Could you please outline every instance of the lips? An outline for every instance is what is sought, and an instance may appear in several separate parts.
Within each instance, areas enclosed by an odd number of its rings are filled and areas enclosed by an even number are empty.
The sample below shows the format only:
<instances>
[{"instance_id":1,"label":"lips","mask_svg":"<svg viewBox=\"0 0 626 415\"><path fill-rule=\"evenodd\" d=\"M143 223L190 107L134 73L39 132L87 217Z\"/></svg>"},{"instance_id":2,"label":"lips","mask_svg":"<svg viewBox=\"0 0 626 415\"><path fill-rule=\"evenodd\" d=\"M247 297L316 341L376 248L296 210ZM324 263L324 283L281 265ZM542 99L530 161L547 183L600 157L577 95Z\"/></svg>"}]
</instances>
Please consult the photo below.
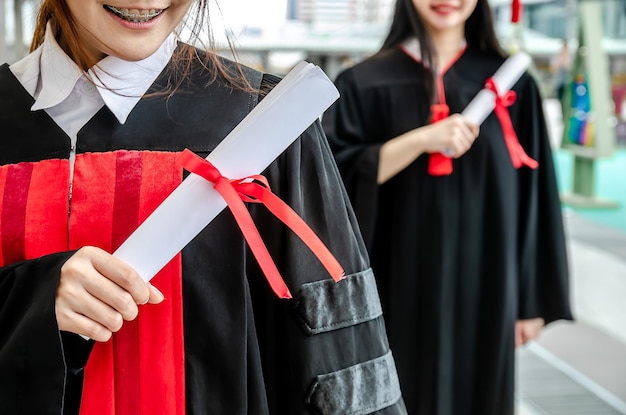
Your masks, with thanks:
<instances>
[{"instance_id":1,"label":"lips","mask_svg":"<svg viewBox=\"0 0 626 415\"><path fill-rule=\"evenodd\" d=\"M162 13L166 9L143 9L145 10L122 8L118 8L108 5L104 5L104 8L122 19L130 22L143 23L147 22L153 19Z\"/></svg>"},{"instance_id":2,"label":"lips","mask_svg":"<svg viewBox=\"0 0 626 415\"><path fill-rule=\"evenodd\" d=\"M448 13L458 9L457 5L443 3L441 4L436 4L430 7L434 10L439 13Z\"/></svg>"}]
</instances>

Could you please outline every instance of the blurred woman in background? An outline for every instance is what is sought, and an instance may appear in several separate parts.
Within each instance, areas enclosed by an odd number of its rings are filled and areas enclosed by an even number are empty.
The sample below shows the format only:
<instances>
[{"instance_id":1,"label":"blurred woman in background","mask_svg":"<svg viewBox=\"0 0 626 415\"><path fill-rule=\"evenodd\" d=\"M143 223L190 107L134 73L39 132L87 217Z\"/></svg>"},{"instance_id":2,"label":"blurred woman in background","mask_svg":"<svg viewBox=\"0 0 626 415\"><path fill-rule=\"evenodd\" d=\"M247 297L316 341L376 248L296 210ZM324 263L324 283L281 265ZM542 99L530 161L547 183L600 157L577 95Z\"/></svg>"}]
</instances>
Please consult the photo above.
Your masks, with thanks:
<instances>
[{"instance_id":1,"label":"blurred woman in background","mask_svg":"<svg viewBox=\"0 0 626 415\"><path fill-rule=\"evenodd\" d=\"M538 336L544 325L558 319L570 319L568 268L559 198L549 141L542 109L542 100L534 80L526 73L513 87L517 97L514 103L500 91L499 114L492 113L479 128L460 114L478 92L493 85L488 80L506 59L495 36L488 0L397 0L392 26L378 54L341 72L335 81L342 97L324 114L323 123L365 238L379 284L391 346L397 363L404 398L410 415L512 415L514 411L514 348Z\"/></svg>"}]
</instances>

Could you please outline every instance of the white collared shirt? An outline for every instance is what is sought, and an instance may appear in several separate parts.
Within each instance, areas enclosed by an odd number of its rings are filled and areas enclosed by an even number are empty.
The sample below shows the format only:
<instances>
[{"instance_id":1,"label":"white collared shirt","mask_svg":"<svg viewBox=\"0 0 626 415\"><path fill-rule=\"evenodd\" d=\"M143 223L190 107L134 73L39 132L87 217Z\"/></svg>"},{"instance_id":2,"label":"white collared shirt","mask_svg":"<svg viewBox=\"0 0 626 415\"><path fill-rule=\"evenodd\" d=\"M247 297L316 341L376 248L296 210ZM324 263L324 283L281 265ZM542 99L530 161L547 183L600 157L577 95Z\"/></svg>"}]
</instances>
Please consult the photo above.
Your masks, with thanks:
<instances>
[{"instance_id":1,"label":"white collared shirt","mask_svg":"<svg viewBox=\"0 0 626 415\"><path fill-rule=\"evenodd\" d=\"M32 111L43 110L67 133L74 148L78 132L105 104L122 125L124 124L129 114L167 64L171 57L176 46L175 35L170 35L155 53L143 60L135 62L125 61L114 56L107 56L87 72L94 83L90 82L74 62L68 57L55 40L51 29L48 26L43 44L37 50L9 67L20 82L35 100Z\"/></svg>"}]
</instances>

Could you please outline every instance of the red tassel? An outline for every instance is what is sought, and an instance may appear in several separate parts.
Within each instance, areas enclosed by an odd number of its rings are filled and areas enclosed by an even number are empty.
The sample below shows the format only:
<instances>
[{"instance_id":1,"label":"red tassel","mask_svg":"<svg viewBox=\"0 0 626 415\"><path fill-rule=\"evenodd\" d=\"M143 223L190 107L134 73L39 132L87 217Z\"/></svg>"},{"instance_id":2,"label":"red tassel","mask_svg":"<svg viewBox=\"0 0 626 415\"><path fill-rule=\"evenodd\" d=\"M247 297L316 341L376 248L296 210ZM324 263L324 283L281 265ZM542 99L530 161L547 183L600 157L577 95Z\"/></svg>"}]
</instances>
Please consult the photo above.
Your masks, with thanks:
<instances>
[{"instance_id":1,"label":"red tassel","mask_svg":"<svg viewBox=\"0 0 626 415\"><path fill-rule=\"evenodd\" d=\"M449 157L441 153L430 153L429 158L428 171L430 175L437 176L450 175L453 170L452 159ZM431 123L435 123L448 117L449 113L449 107L445 104L433 104L431 107Z\"/></svg>"},{"instance_id":2,"label":"red tassel","mask_svg":"<svg viewBox=\"0 0 626 415\"><path fill-rule=\"evenodd\" d=\"M511 22L513 23L517 23L519 22L521 18L522 8L521 0L512 0L512 11Z\"/></svg>"}]
</instances>

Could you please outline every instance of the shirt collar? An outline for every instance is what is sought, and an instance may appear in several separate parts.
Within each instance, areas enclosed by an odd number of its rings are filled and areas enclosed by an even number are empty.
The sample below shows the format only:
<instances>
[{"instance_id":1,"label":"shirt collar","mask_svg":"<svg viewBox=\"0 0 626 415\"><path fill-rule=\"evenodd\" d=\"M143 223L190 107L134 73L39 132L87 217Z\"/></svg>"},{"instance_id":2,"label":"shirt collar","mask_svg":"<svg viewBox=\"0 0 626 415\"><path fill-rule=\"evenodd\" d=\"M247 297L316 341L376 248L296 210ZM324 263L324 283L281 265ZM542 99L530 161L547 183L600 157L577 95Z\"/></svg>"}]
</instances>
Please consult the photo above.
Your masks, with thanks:
<instances>
[{"instance_id":1,"label":"shirt collar","mask_svg":"<svg viewBox=\"0 0 626 415\"><path fill-rule=\"evenodd\" d=\"M145 59L135 62L125 61L114 56L107 56L87 72L94 82L105 104L116 117L120 123L124 123L132 110L170 60L176 46L176 37L172 34L163 43L157 51ZM84 74L76 64L68 57L55 40L52 29L48 26L42 47L40 58L40 91L31 110L47 109L55 106L64 101L72 92L76 83Z\"/></svg>"},{"instance_id":2,"label":"shirt collar","mask_svg":"<svg viewBox=\"0 0 626 415\"><path fill-rule=\"evenodd\" d=\"M78 80L83 74L76 64L70 59L60 47L56 41L50 26L48 25L45 35L44 41L41 47L39 66L39 93L36 95L34 104L31 108L32 111L54 107L62 102L69 96Z\"/></svg>"},{"instance_id":3,"label":"shirt collar","mask_svg":"<svg viewBox=\"0 0 626 415\"><path fill-rule=\"evenodd\" d=\"M132 110L140 99L154 82L157 77L163 70L169 61L176 46L176 38L171 34L155 53L140 61L133 62L120 59L114 56L107 56L92 68L88 72L95 83L105 103L122 125Z\"/></svg>"}]
</instances>

